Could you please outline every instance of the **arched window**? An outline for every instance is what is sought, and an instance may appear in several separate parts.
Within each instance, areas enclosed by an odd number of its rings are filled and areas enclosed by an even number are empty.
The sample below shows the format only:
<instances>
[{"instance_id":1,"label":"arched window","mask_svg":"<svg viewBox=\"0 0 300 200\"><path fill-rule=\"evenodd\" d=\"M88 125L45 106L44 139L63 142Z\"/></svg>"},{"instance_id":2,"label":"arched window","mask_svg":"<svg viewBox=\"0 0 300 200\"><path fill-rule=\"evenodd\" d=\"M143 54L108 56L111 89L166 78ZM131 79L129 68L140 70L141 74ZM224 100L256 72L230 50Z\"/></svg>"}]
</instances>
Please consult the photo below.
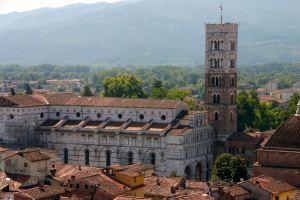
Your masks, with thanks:
<instances>
[{"instance_id":1,"label":"arched window","mask_svg":"<svg viewBox=\"0 0 300 200\"><path fill-rule=\"evenodd\" d=\"M217 59L214 59L214 67L217 68L218 62L217 64Z\"/></svg>"},{"instance_id":2,"label":"arched window","mask_svg":"<svg viewBox=\"0 0 300 200\"><path fill-rule=\"evenodd\" d=\"M231 59L230 62L230 68L234 68L235 67L235 63L234 59Z\"/></svg>"},{"instance_id":3,"label":"arched window","mask_svg":"<svg viewBox=\"0 0 300 200\"><path fill-rule=\"evenodd\" d=\"M231 98L231 104L234 104L234 97L232 93Z\"/></svg>"},{"instance_id":4,"label":"arched window","mask_svg":"<svg viewBox=\"0 0 300 200\"><path fill-rule=\"evenodd\" d=\"M106 152L106 166L110 166L111 164L111 152L112 151L108 150Z\"/></svg>"},{"instance_id":5,"label":"arched window","mask_svg":"<svg viewBox=\"0 0 300 200\"><path fill-rule=\"evenodd\" d=\"M214 42L212 40L211 43L210 50L213 50Z\"/></svg>"},{"instance_id":6,"label":"arched window","mask_svg":"<svg viewBox=\"0 0 300 200\"><path fill-rule=\"evenodd\" d=\"M215 77L213 75L211 78L211 85L214 86L215 86Z\"/></svg>"},{"instance_id":7,"label":"arched window","mask_svg":"<svg viewBox=\"0 0 300 200\"><path fill-rule=\"evenodd\" d=\"M213 103L216 104L217 102L217 95L215 94L213 94Z\"/></svg>"},{"instance_id":8,"label":"arched window","mask_svg":"<svg viewBox=\"0 0 300 200\"><path fill-rule=\"evenodd\" d=\"M79 118L81 114L79 113L81 112L77 112L76 115L77 118Z\"/></svg>"},{"instance_id":9,"label":"arched window","mask_svg":"<svg viewBox=\"0 0 300 200\"><path fill-rule=\"evenodd\" d=\"M217 121L219 120L219 113L217 112L214 113L215 117L214 115L215 121Z\"/></svg>"},{"instance_id":10,"label":"arched window","mask_svg":"<svg viewBox=\"0 0 300 200\"><path fill-rule=\"evenodd\" d=\"M166 115L162 115L161 118L162 121L165 121L166 119Z\"/></svg>"},{"instance_id":11,"label":"arched window","mask_svg":"<svg viewBox=\"0 0 300 200\"><path fill-rule=\"evenodd\" d=\"M123 116L120 112L118 115L119 120L120 118L121 120Z\"/></svg>"},{"instance_id":12,"label":"arched window","mask_svg":"<svg viewBox=\"0 0 300 200\"><path fill-rule=\"evenodd\" d=\"M90 163L90 153L89 149L86 149L85 152L85 165L89 165Z\"/></svg>"},{"instance_id":13,"label":"arched window","mask_svg":"<svg viewBox=\"0 0 300 200\"><path fill-rule=\"evenodd\" d=\"M60 112L56 112L56 117L60 117Z\"/></svg>"},{"instance_id":14,"label":"arched window","mask_svg":"<svg viewBox=\"0 0 300 200\"><path fill-rule=\"evenodd\" d=\"M130 150L127 155L128 161L128 165L134 164L133 163L133 154Z\"/></svg>"},{"instance_id":15,"label":"arched window","mask_svg":"<svg viewBox=\"0 0 300 200\"><path fill-rule=\"evenodd\" d=\"M66 147L64 150L64 163L67 164L68 164L68 150Z\"/></svg>"},{"instance_id":16,"label":"arched window","mask_svg":"<svg viewBox=\"0 0 300 200\"><path fill-rule=\"evenodd\" d=\"M220 59L217 59L217 68L220 68Z\"/></svg>"},{"instance_id":17,"label":"arched window","mask_svg":"<svg viewBox=\"0 0 300 200\"><path fill-rule=\"evenodd\" d=\"M139 117L140 120L143 120L144 119L144 115L142 114L140 114Z\"/></svg>"},{"instance_id":18,"label":"arched window","mask_svg":"<svg viewBox=\"0 0 300 200\"><path fill-rule=\"evenodd\" d=\"M210 67L213 68L213 59L210 59Z\"/></svg>"},{"instance_id":19,"label":"arched window","mask_svg":"<svg viewBox=\"0 0 300 200\"><path fill-rule=\"evenodd\" d=\"M151 152L153 153L150 153L150 163L153 165L155 165L156 161L156 157L155 153Z\"/></svg>"},{"instance_id":20,"label":"arched window","mask_svg":"<svg viewBox=\"0 0 300 200\"><path fill-rule=\"evenodd\" d=\"M218 46L217 42L215 40L214 49L215 50L217 50Z\"/></svg>"},{"instance_id":21,"label":"arched window","mask_svg":"<svg viewBox=\"0 0 300 200\"><path fill-rule=\"evenodd\" d=\"M220 94L217 94L217 98L216 102L218 105L221 101L221 98L220 100L221 96Z\"/></svg>"},{"instance_id":22,"label":"arched window","mask_svg":"<svg viewBox=\"0 0 300 200\"><path fill-rule=\"evenodd\" d=\"M216 77L215 85L218 86L219 86L219 77Z\"/></svg>"},{"instance_id":23,"label":"arched window","mask_svg":"<svg viewBox=\"0 0 300 200\"><path fill-rule=\"evenodd\" d=\"M223 68L223 59L221 59L221 62L220 67Z\"/></svg>"}]
</instances>

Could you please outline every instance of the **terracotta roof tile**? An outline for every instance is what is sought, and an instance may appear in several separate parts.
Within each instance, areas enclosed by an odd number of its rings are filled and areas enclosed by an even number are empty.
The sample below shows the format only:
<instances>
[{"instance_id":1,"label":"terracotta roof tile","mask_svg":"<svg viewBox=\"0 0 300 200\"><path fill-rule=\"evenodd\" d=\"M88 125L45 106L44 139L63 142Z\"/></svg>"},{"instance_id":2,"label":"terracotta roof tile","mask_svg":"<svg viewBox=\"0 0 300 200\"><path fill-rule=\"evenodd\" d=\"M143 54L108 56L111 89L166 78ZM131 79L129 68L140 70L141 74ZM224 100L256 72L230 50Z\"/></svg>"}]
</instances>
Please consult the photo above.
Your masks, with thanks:
<instances>
[{"instance_id":1,"label":"terracotta roof tile","mask_svg":"<svg viewBox=\"0 0 300 200\"><path fill-rule=\"evenodd\" d=\"M300 150L300 116L291 116L288 120L281 125L271 137L268 141L264 147L266 149L274 149L295 150Z\"/></svg>"},{"instance_id":2,"label":"terracotta roof tile","mask_svg":"<svg viewBox=\"0 0 300 200\"><path fill-rule=\"evenodd\" d=\"M233 186L225 187L224 186L223 191L233 197L242 196L240 195L250 194L249 192L240 186L239 185L235 185Z\"/></svg>"},{"instance_id":3,"label":"terracotta roof tile","mask_svg":"<svg viewBox=\"0 0 300 200\"><path fill-rule=\"evenodd\" d=\"M152 198L141 197L137 197L125 196L119 196L114 199L115 200L152 200Z\"/></svg>"},{"instance_id":4,"label":"terracotta roof tile","mask_svg":"<svg viewBox=\"0 0 300 200\"><path fill-rule=\"evenodd\" d=\"M176 108L181 105L183 104L187 106L187 104L181 101L175 100L167 100L145 99L123 98L122 98L90 97L77 97L69 100L66 104L67 105L88 106L110 107L126 107L147 108L152 108L171 109Z\"/></svg>"},{"instance_id":5,"label":"terracotta roof tile","mask_svg":"<svg viewBox=\"0 0 300 200\"><path fill-rule=\"evenodd\" d=\"M155 196L166 197L172 195L171 190L172 186L176 188L176 193L178 193L182 194L182 192L195 192L195 191L204 193L208 192L209 189L207 184L203 182L191 181L186 180L186 187L181 189L180 184L181 178L176 178L162 177L150 176L152 177L145 178L145 194L148 196Z\"/></svg>"},{"instance_id":6,"label":"terracotta roof tile","mask_svg":"<svg viewBox=\"0 0 300 200\"><path fill-rule=\"evenodd\" d=\"M50 158L46 153L42 153L39 149L35 150L28 150L20 151L5 158L3 159L7 159L15 155L21 155L19 156L23 157L31 162L33 162L45 160L49 160Z\"/></svg>"},{"instance_id":7,"label":"terracotta roof tile","mask_svg":"<svg viewBox=\"0 0 300 200\"><path fill-rule=\"evenodd\" d=\"M17 199L24 199L24 197L30 197L37 200L42 199L48 199L58 197L63 194L65 193L65 189L61 186L54 186L44 185L44 186L32 188L32 189L23 190L14 194L16 200Z\"/></svg>"},{"instance_id":8,"label":"terracotta roof tile","mask_svg":"<svg viewBox=\"0 0 300 200\"><path fill-rule=\"evenodd\" d=\"M263 175L249 179L250 182L255 185L258 185L263 189L272 194L276 194L275 195L280 193L290 191L295 189L296 188L288 184L277 180L271 177L265 176L266 175Z\"/></svg>"}]
</instances>

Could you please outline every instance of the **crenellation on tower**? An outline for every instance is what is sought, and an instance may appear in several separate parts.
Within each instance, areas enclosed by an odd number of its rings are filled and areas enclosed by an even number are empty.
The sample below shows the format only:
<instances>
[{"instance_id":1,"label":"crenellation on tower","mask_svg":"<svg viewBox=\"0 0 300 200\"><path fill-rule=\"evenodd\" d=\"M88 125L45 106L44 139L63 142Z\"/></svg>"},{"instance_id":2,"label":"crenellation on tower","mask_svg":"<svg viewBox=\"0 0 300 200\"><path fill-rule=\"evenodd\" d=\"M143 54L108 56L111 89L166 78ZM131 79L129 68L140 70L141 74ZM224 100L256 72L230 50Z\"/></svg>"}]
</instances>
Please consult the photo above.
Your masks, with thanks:
<instances>
[{"instance_id":1,"label":"crenellation on tower","mask_svg":"<svg viewBox=\"0 0 300 200\"><path fill-rule=\"evenodd\" d=\"M206 108L208 112L208 119L209 123L214 129L217 141L225 142L231 134L237 131L237 108L236 104L237 92L237 56L238 34L238 24L230 23L226 23L224 24L206 24L206 41L205 64L206 69L205 80L205 89L206 87L205 96Z\"/></svg>"}]
</instances>

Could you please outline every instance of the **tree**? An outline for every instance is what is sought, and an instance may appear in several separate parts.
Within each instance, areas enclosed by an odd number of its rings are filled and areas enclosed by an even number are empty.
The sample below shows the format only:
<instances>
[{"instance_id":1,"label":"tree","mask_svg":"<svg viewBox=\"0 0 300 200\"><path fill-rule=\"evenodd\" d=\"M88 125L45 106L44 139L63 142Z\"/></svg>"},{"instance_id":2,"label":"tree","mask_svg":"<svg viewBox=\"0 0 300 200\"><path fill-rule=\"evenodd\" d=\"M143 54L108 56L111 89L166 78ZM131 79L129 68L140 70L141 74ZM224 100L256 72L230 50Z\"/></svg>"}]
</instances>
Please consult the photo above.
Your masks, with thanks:
<instances>
[{"instance_id":1,"label":"tree","mask_svg":"<svg viewBox=\"0 0 300 200\"><path fill-rule=\"evenodd\" d=\"M86 97L90 97L94 95L93 94L89 86L87 85L84 86L84 92L83 90L82 96Z\"/></svg>"},{"instance_id":2,"label":"tree","mask_svg":"<svg viewBox=\"0 0 300 200\"><path fill-rule=\"evenodd\" d=\"M224 154L223 154L218 157L217 158L213 168L213 180L226 181L232 181L236 182L240 181L241 178L246 179L247 179L247 165L245 159L239 156L234 156L230 154L226 153Z\"/></svg>"},{"instance_id":3,"label":"tree","mask_svg":"<svg viewBox=\"0 0 300 200\"><path fill-rule=\"evenodd\" d=\"M289 101L288 111L288 115L292 115L296 113L297 107L297 105L300 100L300 93L295 93L291 98L290 103Z\"/></svg>"},{"instance_id":4,"label":"tree","mask_svg":"<svg viewBox=\"0 0 300 200\"><path fill-rule=\"evenodd\" d=\"M191 93L192 95L191 90L187 89L173 89L169 91L167 95L167 98L170 99L184 100L185 98L186 97L191 95Z\"/></svg>"},{"instance_id":5,"label":"tree","mask_svg":"<svg viewBox=\"0 0 300 200\"><path fill-rule=\"evenodd\" d=\"M33 94L33 92L29 84L30 83L24 83L23 86L24 91L25 89L25 94Z\"/></svg>"},{"instance_id":6,"label":"tree","mask_svg":"<svg viewBox=\"0 0 300 200\"><path fill-rule=\"evenodd\" d=\"M113 77L109 77L105 78L103 83L104 87L104 96L107 97L121 97L138 98L142 98L146 97L145 90L144 92L143 86L143 82L142 80L137 78L133 75L128 75L124 74L122 75L115 76Z\"/></svg>"},{"instance_id":7,"label":"tree","mask_svg":"<svg viewBox=\"0 0 300 200\"><path fill-rule=\"evenodd\" d=\"M162 87L158 88L153 88L151 98L158 99L163 99L167 97L168 91L166 88Z\"/></svg>"},{"instance_id":8,"label":"tree","mask_svg":"<svg viewBox=\"0 0 300 200\"><path fill-rule=\"evenodd\" d=\"M233 157L231 154L226 154L228 153L222 155L218 157L217 158L214 165L212 175L214 180L231 181L232 179L232 174L231 161Z\"/></svg>"},{"instance_id":9,"label":"tree","mask_svg":"<svg viewBox=\"0 0 300 200\"><path fill-rule=\"evenodd\" d=\"M245 181L247 178L247 164L245 159L239 156L235 156L233 157L232 157L230 165L232 166L231 173L233 174L231 174L233 182L239 182L242 177Z\"/></svg>"},{"instance_id":10,"label":"tree","mask_svg":"<svg viewBox=\"0 0 300 200\"><path fill-rule=\"evenodd\" d=\"M162 81L155 78L153 82L153 84L152 88L154 89L154 88L158 89L162 87L163 87Z\"/></svg>"}]
</instances>

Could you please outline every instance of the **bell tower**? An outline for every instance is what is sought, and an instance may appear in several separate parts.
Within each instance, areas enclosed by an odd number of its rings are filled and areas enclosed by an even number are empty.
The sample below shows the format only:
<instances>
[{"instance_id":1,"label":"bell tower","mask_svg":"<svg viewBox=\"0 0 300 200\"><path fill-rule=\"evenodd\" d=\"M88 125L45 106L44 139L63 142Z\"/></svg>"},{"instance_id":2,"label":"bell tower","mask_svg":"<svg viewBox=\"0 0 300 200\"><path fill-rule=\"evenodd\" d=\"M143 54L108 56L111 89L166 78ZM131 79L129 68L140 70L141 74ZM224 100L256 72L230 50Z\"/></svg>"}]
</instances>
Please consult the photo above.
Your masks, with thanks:
<instances>
[{"instance_id":1,"label":"bell tower","mask_svg":"<svg viewBox=\"0 0 300 200\"><path fill-rule=\"evenodd\" d=\"M205 65L206 69L205 76L205 102L208 113L208 122L214 129L217 144L223 144L231 134L237 131L237 106L236 102L237 96L237 57L238 35L238 25L231 23L223 23L221 19L221 24L206 24L206 40Z\"/></svg>"}]
</instances>

